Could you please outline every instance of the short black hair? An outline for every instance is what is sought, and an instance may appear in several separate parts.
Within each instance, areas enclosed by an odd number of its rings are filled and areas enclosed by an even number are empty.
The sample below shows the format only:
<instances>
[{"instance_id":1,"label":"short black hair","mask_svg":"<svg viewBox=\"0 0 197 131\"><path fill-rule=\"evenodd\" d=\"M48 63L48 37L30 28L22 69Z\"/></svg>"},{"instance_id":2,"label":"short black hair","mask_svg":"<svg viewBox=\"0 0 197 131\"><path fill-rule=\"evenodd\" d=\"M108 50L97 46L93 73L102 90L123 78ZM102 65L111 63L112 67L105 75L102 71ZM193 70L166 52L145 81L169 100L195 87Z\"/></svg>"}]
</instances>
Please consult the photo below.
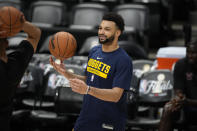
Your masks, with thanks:
<instances>
[{"instance_id":1,"label":"short black hair","mask_svg":"<svg viewBox=\"0 0 197 131\"><path fill-rule=\"evenodd\" d=\"M121 15L120 17L120 15L113 12L108 12L110 13L106 13L103 17L102 20L112 21L115 22L118 27L121 31L122 33L124 30L124 28L125 24L123 19Z\"/></svg>"}]
</instances>

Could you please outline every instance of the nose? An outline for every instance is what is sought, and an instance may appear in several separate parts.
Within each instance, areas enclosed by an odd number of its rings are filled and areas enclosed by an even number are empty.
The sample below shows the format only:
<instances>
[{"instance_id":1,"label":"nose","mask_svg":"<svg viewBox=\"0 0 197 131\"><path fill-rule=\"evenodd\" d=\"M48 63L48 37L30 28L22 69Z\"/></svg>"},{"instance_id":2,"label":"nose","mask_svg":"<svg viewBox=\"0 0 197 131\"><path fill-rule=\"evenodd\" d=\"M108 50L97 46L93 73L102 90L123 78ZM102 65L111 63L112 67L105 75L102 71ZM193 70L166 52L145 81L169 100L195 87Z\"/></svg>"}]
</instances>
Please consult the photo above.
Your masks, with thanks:
<instances>
[{"instance_id":1,"label":"nose","mask_svg":"<svg viewBox=\"0 0 197 131\"><path fill-rule=\"evenodd\" d=\"M99 29L98 32L98 34L101 34L99 35L104 34L104 30L103 29Z\"/></svg>"}]
</instances>

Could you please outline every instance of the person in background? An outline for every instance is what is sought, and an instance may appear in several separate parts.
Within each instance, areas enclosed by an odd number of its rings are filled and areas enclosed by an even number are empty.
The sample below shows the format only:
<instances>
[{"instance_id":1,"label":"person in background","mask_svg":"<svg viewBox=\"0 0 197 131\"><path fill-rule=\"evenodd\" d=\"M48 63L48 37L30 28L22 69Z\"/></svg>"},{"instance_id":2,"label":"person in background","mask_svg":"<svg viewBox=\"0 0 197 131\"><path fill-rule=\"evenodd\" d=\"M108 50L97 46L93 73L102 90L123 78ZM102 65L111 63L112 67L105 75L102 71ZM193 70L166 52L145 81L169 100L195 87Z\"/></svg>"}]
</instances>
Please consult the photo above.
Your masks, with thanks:
<instances>
[{"instance_id":1,"label":"person in background","mask_svg":"<svg viewBox=\"0 0 197 131\"><path fill-rule=\"evenodd\" d=\"M106 131L110 130L117 131L125 131L126 115L126 91L129 90L131 81L132 73L132 63L131 59L123 49L119 47L118 42L119 37L124 29L124 22L123 18L119 15L114 13L109 13L104 15L101 22L99 27L98 32L99 41L100 45L93 47L89 53L89 57L86 70L86 76L82 76L76 75L66 71L65 66L62 62L60 65L55 63L51 56L50 61L51 65L60 73L66 77L70 81L70 85L73 91L84 95L83 105L79 116L76 122L74 127L74 131Z\"/></svg>"},{"instance_id":2,"label":"person in background","mask_svg":"<svg viewBox=\"0 0 197 131\"><path fill-rule=\"evenodd\" d=\"M9 131L10 129L10 121L12 113L13 98L17 87L32 57L34 52L36 51L37 45L39 41L41 33L40 29L33 25L29 22L25 20L23 13L22 12L20 17L23 24L22 28L21 30L28 34L27 38L20 43L16 50L9 54L6 54L6 48L7 48L9 44L7 38L4 38L6 31L1 28L1 26L2 22L0 18L0 82L1 80L0 93L0 131Z\"/></svg>"},{"instance_id":3,"label":"person in background","mask_svg":"<svg viewBox=\"0 0 197 131\"><path fill-rule=\"evenodd\" d=\"M185 120L184 120L186 125L187 131L193 130L197 130L196 126L195 129L190 129L193 127L190 125L197 125L197 41L193 41L195 42L188 43L186 49L187 53L186 57L176 62L173 75L174 77L174 87L175 97L169 102L164 106L164 110L162 116L159 128L159 131L169 131L173 130L173 121L174 123L176 119L177 121L177 117L180 117L178 112L182 109L183 109L184 113Z\"/></svg>"}]
</instances>

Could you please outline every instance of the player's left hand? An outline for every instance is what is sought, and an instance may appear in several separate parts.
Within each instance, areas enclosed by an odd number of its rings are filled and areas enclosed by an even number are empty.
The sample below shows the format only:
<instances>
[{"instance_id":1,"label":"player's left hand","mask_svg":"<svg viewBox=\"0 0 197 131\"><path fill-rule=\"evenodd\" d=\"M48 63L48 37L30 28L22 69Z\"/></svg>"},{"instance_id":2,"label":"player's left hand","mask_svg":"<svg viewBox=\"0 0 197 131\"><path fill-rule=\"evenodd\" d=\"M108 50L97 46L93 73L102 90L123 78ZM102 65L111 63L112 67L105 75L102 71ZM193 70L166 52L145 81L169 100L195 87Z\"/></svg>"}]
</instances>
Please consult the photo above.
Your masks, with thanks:
<instances>
[{"instance_id":1,"label":"player's left hand","mask_svg":"<svg viewBox=\"0 0 197 131\"><path fill-rule=\"evenodd\" d=\"M87 86L87 84L83 81L79 79L69 79L71 88L72 88L72 92L73 91L80 94L86 94Z\"/></svg>"}]
</instances>

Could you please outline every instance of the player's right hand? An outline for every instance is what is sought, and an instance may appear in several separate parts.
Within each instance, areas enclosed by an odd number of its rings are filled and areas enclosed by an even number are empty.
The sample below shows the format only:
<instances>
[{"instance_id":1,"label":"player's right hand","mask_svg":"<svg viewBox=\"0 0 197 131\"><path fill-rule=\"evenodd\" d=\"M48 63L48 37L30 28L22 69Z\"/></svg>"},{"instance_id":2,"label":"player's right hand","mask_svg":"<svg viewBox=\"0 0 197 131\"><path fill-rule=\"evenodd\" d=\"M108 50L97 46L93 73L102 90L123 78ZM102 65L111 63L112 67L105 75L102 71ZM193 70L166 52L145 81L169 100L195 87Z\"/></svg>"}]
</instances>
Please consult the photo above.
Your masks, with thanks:
<instances>
[{"instance_id":1,"label":"player's right hand","mask_svg":"<svg viewBox=\"0 0 197 131\"><path fill-rule=\"evenodd\" d=\"M66 70L65 66L61 60L60 63L57 63L53 60L52 55L49 59L50 63L56 71L63 75L65 74Z\"/></svg>"}]
</instances>

